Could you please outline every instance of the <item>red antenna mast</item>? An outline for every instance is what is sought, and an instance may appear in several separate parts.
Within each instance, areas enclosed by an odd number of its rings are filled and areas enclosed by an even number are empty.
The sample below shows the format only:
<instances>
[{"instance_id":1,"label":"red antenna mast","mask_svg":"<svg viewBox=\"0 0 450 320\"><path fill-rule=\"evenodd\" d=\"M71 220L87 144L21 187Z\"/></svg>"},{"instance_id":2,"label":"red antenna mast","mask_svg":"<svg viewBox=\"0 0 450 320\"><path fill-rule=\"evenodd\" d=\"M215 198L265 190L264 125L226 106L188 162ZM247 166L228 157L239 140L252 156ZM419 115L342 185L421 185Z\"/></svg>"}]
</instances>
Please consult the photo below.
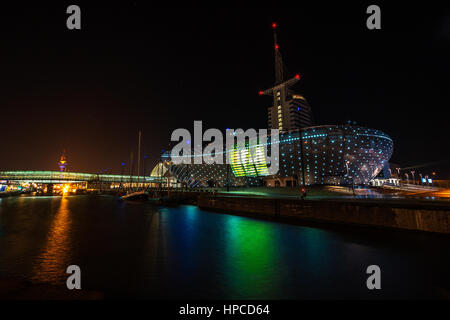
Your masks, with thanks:
<instances>
[{"instance_id":1,"label":"red antenna mast","mask_svg":"<svg viewBox=\"0 0 450 320\"><path fill-rule=\"evenodd\" d=\"M272 25L274 41L275 62L275 84L279 84L283 82L284 80L284 67L282 57L279 49L280 47L277 38L277 33L276 31L279 25L275 22L273 22Z\"/></svg>"},{"instance_id":2,"label":"red antenna mast","mask_svg":"<svg viewBox=\"0 0 450 320\"><path fill-rule=\"evenodd\" d=\"M271 26L273 30L274 43L275 69L275 85L271 88L264 90L258 92L259 95L272 95L273 97L274 92L283 88L287 89L297 83L301 78L300 74L296 74L292 79L285 80L284 75L284 70L285 68L280 50L279 51L280 47L277 38L277 32L278 24L274 21Z\"/></svg>"}]
</instances>

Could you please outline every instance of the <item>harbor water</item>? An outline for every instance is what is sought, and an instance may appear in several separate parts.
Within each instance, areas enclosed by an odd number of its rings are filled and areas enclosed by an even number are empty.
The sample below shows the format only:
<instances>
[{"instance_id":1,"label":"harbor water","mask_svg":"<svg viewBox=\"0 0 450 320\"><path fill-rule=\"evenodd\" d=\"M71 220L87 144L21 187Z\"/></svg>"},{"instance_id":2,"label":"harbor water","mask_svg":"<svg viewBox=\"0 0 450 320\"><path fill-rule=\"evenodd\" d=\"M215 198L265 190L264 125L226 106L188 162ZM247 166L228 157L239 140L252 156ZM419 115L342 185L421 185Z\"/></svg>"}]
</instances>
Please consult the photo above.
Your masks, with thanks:
<instances>
[{"instance_id":1,"label":"harbor water","mask_svg":"<svg viewBox=\"0 0 450 320\"><path fill-rule=\"evenodd\" d=\"M392 230L324 225L293 225L245 217L202 211L195 206L159 207L143 202L122 201L112 196L61 196L41 197L20 196L0 199L0 277L25 279L36 284L47 284L65 288L68 275L65 269L70 265L77 265L81 268L82 290L101 292L105 298L194 299L360 299L450 298L450 238L444 235ZM381 270L381 290L368 290L366 284L369 275L365 272L370 265L378 265Z\"/></svg>"}]
</instances>

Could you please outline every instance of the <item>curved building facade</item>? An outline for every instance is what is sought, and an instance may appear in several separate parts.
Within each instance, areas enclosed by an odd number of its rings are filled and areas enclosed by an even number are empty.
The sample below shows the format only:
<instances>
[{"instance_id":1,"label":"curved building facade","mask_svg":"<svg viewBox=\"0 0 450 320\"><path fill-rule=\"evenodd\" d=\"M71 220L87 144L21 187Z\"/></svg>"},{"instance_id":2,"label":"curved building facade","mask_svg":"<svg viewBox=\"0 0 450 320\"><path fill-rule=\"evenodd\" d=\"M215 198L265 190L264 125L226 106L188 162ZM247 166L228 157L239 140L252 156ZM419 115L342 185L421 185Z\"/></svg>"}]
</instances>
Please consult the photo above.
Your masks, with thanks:
<instances>
[{"instance_id":1,"label":"curved building facade","mask_svg":"<svg viewBox=\"0 0 450 320\"><path fill-rule=\"evenodd\" d=\"M279 172L275 175L265 175L266 171L261 169L266 162L237 159L229 165L223 164L187 164L173 165L168 158L165 163L171 175L180 183L192 186L225 186L228 180L230 185L235 186L250 185L287 186L329 184L366 184L379 173L389 160L393 151L393 141L388 135L379 130L357 126L341 125L323 125L298 129L280 134L279 159Z\"/></svg>"},{"instance_id":2,"label":"curved building facade","mask_svg":"<svg viewBox=\"0 0 450 320\"><path fill-rule=\"evenodd\" d=\"M391 157L393 150L393 143L391 138L386 134L378 130L356 126L325 125L300 129L283 134L280 140L280 171L274 179L281 185L290 185L303 184L303 178L306 185L319 184L366 184L379 173Z\"/></svg>"}]
</instances>

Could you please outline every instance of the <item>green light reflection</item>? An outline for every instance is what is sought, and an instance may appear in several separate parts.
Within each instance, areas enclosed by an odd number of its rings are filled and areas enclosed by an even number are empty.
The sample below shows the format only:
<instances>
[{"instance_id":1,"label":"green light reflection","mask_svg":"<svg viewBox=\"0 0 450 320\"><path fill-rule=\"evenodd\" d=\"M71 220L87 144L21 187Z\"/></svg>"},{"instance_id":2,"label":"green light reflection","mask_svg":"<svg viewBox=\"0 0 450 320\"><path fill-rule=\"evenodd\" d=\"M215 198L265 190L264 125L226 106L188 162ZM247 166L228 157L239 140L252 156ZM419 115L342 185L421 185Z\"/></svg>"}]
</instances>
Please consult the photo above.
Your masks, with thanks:
<instances>
[{"instance_id":1,"label":"green light reflection","mask_svg":"<svg viewBox=\"0 0 450 320\"><path fill-rule=\"evenodd\" d=\"M232 294L232 298L261 298L267 296L273 296L275 292L281 293L280 280L280 276L278 272L274 272L274 264L280 265L280 255L277 254L277 240L274 232L274 228L268 223L240 217L230 216L226 218L226 265L228 283L226 285Z\"/></svg>"}]
</instances>

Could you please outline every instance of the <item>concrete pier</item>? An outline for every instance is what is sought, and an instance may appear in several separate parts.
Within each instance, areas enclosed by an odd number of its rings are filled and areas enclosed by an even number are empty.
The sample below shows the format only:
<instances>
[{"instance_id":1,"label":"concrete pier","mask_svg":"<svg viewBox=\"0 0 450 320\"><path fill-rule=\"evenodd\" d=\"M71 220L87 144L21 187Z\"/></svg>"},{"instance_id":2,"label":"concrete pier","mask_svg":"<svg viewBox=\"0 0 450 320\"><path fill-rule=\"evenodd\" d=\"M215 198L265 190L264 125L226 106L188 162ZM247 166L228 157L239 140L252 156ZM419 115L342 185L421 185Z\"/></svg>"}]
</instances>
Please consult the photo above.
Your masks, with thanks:
<instances>
[{"instance_id":1,"label":"concrete pier","mask_svg":"<svg viewBox=\"0 0 450 320\"><path fill-rule=\"evenodd\" d=\"M295 220L304 220L370 226L404 229L450 234L450 204L406 202L402 201L380 201L363 199L359 200L313 200L236 197L201 195L198 199L198 206L202 209L228 213L245 214L250 214L263 217L280 217Z\"/></svg>"}]
</instances>

